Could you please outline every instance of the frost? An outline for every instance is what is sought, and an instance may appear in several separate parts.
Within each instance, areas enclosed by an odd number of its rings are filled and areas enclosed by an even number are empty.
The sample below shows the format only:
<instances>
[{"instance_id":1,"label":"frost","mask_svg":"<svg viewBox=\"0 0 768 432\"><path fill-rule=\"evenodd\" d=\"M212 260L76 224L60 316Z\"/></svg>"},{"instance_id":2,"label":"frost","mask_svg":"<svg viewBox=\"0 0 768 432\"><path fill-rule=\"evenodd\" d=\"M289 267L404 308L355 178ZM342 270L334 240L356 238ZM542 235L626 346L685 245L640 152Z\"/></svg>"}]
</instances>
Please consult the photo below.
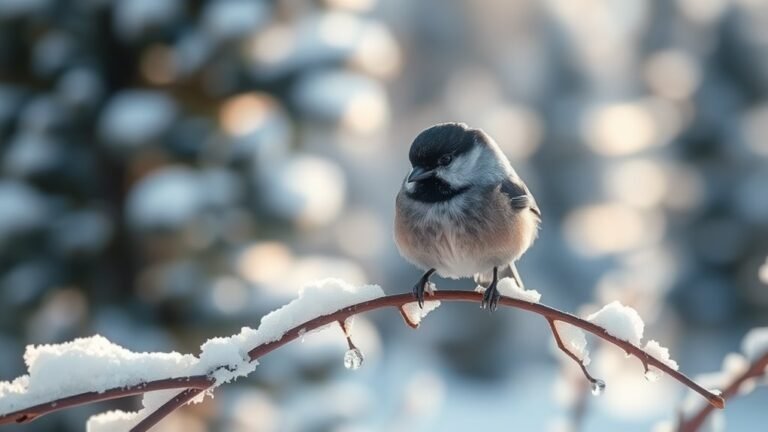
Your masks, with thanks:
<instances>
[{"instance_id":1,"label":"frost","mask_svg":"<svg viewBox=\"0 0 768 432\"><path fill-rule=\"evenodd\" d=\"M763 355L768 353L768 327L752 328L745 336L742 341L742 351L749 360L754 361Z\"/></svg>"},{"instance_id":2,"label":"frost","mask_svg":"<svg viewBox=\"0 0 768 432\"><path fill-rule=\"evenodd\" d=\"M498 281L497 288L500 294L508 297L533 303L538 303L541 297L540 293L534 290L527 290L518 286L514 279L510 278L504 278Z\"/></svg>"},{"instance_id":3,"label":"frost","mask_svg":"<svg viewBox=\"0 0 768 432\"><path fill-rule=\"evenodd\" d=\"M54 345L27 346L24 358L29 372L11 382L0 382L0 414L9 413L20 409L88 391L100 392L113 388L131 386L159 379L208 374L215 379L214 387L252 372L258 363L249 359L248 351L257 345L281 339L286 332L312 318L327 315L339 309L383 296L380 286L368 285L356 287L337 279L326 279L302 288L297 299L263 317L257 330L245 327L237 334L230 337L210 339L202 345L200 357L175 353L136 353L111 342L99 335ZM88 423L88 430L92 432L129 428L177 394L180 390L168 390L146 394L143 399L143 409L137 413L114 411L92 417Z\"/></svg>"},{"instance_id":4,"label":"frost","mask_svg":"<svg viewBox=\"0 0 768 432\"><path fill-rule=\"evenodd\" d=\"M588 317L586 319L605 329L610 335L629 342L635 346L639 346L644 333L644 323L642 319L639 315L633 308L622 305L619 301L614 301Z\"/></svg>"},{"instance_id":5,"label":"frost","mask_svg":"<svg viewBox=\"0 0 768 432\"><path fill-rule=\"evenodd\" d=\"M555 324L556 329L565 347L571 352L586 366L590 364L591 360L589 355L589 351L587 347L587 342L585 334L582 330L572 325L560 321L556 321Z\"/></svg>"}]
</instances>

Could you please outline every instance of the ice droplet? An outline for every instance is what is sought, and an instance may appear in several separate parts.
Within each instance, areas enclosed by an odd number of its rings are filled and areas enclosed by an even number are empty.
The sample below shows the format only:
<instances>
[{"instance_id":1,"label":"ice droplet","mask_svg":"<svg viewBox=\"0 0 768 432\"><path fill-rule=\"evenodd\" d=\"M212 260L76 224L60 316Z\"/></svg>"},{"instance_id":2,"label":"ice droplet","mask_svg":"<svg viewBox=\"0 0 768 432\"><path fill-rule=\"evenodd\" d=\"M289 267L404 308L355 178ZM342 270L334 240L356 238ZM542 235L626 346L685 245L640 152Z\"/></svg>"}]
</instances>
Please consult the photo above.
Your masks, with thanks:
<instances>
[{"instance_id":1,"label":"ice droplet","mask_svg":"<svg viewBox=\"0 0 768 432\"><path fill-rule=\"evenodd\" d=\"M591 385L591 391L594 396L598 396L601 395L604 391L606 386L605 382L599 379L596 379Z\"/></svg>"},{"instance_id":2,"label":"ice droplet","mask_svg":"<svg viewBox=\"0 0 768 432\"><path fill-rule=\"evenodd\" d=\"M344 359L344 364L345 368L353 370L360 368L364 361L364 357L361 351L357 348L352 348L345 352Z\"/></svg>"},{"instance_id":3,"label":"ice droplet","mask_svg":"<svg viewBox=\"0 0 768 432\"><path fill-rule=\"evenodd\" d=\"M303 343L305 342L306 329L305 328L301 328L298 333L298 334L300 338L300 342Z\"/></svg>"}]
</instances>

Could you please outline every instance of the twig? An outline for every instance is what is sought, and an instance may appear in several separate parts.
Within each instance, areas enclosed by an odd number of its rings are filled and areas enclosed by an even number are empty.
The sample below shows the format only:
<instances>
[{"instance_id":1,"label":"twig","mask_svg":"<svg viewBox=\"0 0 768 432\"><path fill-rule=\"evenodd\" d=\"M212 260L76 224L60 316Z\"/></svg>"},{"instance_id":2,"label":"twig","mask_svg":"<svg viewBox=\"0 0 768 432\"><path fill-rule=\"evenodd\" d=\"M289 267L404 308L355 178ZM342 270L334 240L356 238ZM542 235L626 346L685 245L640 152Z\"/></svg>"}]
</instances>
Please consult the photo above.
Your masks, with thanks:
<instances>
[{"instance_id":1,"label":"twig","mask_svg":"<svg viewBox=\"0 0 768 432\"><path fill-rule=\"evenodd\" d=\"M547 320L558 347L562 351L567 355L579 365L584 375L591 384L603 381L595 378L589 373L583 360L579 359L573 352L566 348L566 347L563 343L558 330L557 330L554 319L547 317Z\"/></svg>"},{"instance_id":2,"label":"twig","mask_svg":"<svg viewBox=\"0 0 768 432\"><path fill-rule=\"evenodd\" d=\"M737 395L742 385L748 380L762 376L768 373L768 351L753 362L745 372L738 376L723 390L721 395L724 400L728 400ZM681 419L678 428L678 432L695 432L700 429L708 417L712 412L714 408L710 405L705 405L694 415L687 419Z\"/></svg>"},{"instance_id":3,"label":"twig","mask_svg":"<svg viewBox=\"0 0 768 432\"><path fill-rule=\"evenodd\" d=\"M135 386L128 388L111 389L101 393L90 392L68 397L78 401L65 406L61 406L61 400L53 401L0 416L0 424L29 421L42 415L75 405L135 395L141 393L162 389L187 388L132 428L132 432L145 432L163 418L207 389L213 386L214 380L208 377L197 376L189 377L191 384L184 382L187 378L178 378L171 380L162 380L142 384L145 388ZM528 311L545 317L551 325L554 320L573 325L623 349L626 353L637 357L645 365L652 365L703 396L713 407L723 408L724 400L721 396L711 393L694 382L689 378L646 353L639 347L609 334L605 329L591 322L542 304L524 301L507 297L501 297L499 304ZM327 315L317 317L286 331L279 340L262 344L251 349L248 354L251 360L256 360L298 338L304 333L338 321L345 322L347 318L357 314L387 307L401 308L404 304L414 302L412 294L398 294L383 297L349 306ZM431 300L481 303L482 294L472 291L440 291L433 294ZM554 336L559 340L559 334L555 331Z\"/></svg>"},{"instance_id":4,"label":"twig","mask_svg":"<svg viewBox=\"0 0 768 432\"><path fill-rule=\"evenodd\" d=\"M215 383L213 379L204 375L164 379L123 387L118 387L99 392L92 391L61 398L53 401L40 404L0 416L0 425L12 423L28 423L46 414L57 411L82 405L102 401L113 400L160 390L165 390L189 388L204 389L208 388Z\"/></svg>"},{"instance_id":5,"label":"twig","mask_svg":"<svg viewBox=\"0 0 768 432\"><path fill-rule=\"evenodd\" d=\"M130 431L146 431L177 409L186 404L203 392L207 389L191 388L181 392L144 418L136 425Z\"/></svg>"}]
</instances>

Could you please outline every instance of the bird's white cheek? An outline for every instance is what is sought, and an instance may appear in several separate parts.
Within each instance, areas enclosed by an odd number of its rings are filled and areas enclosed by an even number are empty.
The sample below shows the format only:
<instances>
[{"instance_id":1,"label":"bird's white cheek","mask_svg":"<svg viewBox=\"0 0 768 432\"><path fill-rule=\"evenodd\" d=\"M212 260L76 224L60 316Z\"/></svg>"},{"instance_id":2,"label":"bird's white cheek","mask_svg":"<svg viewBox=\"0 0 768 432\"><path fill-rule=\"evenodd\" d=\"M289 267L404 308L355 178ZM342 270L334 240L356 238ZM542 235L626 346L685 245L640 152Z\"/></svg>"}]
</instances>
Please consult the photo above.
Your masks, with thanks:
<instances>
[{"instance_id":1,"label":"bird's white cheek","mask_svg":"<svg viewBox=\"0 0 768 432\"><path fill-rule=\"evenodd\" d=\"M404 187L406 191L410 193L414 191L415 187L415 182L406 182Z\"/></svg>"}]
</instances>

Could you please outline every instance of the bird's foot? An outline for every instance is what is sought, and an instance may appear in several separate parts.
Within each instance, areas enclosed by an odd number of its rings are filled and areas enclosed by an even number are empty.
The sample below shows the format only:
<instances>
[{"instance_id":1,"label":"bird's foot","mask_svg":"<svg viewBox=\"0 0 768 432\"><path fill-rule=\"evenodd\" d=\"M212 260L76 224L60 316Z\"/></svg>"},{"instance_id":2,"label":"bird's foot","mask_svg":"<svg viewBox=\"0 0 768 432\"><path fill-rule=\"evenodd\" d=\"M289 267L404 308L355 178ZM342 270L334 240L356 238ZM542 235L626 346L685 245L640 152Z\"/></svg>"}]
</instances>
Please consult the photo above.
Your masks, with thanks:
<instances>
[{"instance_id":1,"label":"bird's foot","mask_svg":"<svg viewBox=\"0 0 768 432\"><path fill-rule=\"evenodd\" d=\"M481 308L487 308L492 313L497 309L499 300L501 296L498 291L497 286L497 280L493 280L489 286L485 289L481 303Z\"/></svg>"},{"instance_id":2,"label":"bird's foot","mask_svg":"<svg viewBox=\"0 0 768 432\"><path fill-rule=\"evenodd\" d=\"M420 308L423 308L424 300L424 294L426 290L426 285L429 283L420 279L414 286L412 292L413 290L413 295L416 299Z\"/></svg>"},{"instance_id":3,"label":"bird's foot","mask_svg":"<svg viewBox=\"0 0 768 432\"><path fill-rule=\"evenodd\" d=\"M424 274L414 286L412 290L414 296L417 300L419 307L423 309L425 293L426 292L433 296L434 292L434 288L429 279L434 270L430 270Z\"/></svg>"}]
</instances>

